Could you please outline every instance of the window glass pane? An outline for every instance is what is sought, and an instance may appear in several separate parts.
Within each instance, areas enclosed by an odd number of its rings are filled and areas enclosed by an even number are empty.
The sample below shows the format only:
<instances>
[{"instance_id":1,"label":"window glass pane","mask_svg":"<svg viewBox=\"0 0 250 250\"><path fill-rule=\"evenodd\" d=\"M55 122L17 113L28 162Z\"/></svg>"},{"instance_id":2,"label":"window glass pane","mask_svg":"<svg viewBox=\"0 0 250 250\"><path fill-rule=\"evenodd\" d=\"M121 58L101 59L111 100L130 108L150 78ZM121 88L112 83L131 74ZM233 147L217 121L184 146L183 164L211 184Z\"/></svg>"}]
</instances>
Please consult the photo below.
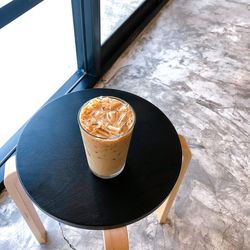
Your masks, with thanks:
<instances>
[{"instance_id":1,"label":"window glass pane","mask_svg":"<svg viewBox=\"0 0 250 250\"><path fill-rule=\"evenodd\" d=\"M101 43L103 44L116 29L134 12L145 0L129 0L125 1L113 0L100 0L101 10Z\"/></svg>"},{"instance_id":2,"label":"window glass pane","mask_svg":"<svg viewBox=\"0 0 250 250\"><path fill-rule=\"evenodd\" d=\"M13 1L11 0L0 0L0 8Z\"/></svg>"},{"instance_id":3,"label":"window glass pane","mask_svg":"<svg viewBox=\"0 0 250 250\"><path fill-rule=\"evenodd\" d=\"M0 30L0 113L1 117L0 128L0 147L8 140L11 135L17 131L39 108L77 69L76 61L71 2L70 0L55 0L51 1L44 1L39 4Z\"/></svg>"}]
</instances>

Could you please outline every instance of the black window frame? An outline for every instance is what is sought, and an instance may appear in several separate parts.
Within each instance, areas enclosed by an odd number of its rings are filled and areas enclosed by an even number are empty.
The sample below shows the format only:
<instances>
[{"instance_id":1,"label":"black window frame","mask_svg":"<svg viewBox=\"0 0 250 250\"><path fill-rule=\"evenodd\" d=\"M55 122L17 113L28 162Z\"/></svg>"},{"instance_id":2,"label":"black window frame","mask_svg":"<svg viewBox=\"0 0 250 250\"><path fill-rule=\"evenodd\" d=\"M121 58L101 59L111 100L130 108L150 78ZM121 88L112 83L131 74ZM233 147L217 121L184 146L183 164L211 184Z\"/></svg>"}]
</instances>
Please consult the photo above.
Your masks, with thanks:
<instances>
[{"instance_id":1,"label":"black window frame","mask_svg":"<svg viewBox=\"0 0 250 250\"><path fill-rule=\"evenodd\" d=\"M93 87L100 78L113 64L121 54L129 45L160 10L170 0L144 0L138 7L108 39L101 45L100 1L101 0L71 0L73 17L75 39L77 63L77 67L76 71L48 100L45 104L57 98L69 93ZM0 29L43 1L44 0L14 0L0 8ZM4 164L15 152L18 140L25 126L25 123L3 146L0 150L0 192L4 187L3 181L4 177Z\"/></svg>"}]
</instances>

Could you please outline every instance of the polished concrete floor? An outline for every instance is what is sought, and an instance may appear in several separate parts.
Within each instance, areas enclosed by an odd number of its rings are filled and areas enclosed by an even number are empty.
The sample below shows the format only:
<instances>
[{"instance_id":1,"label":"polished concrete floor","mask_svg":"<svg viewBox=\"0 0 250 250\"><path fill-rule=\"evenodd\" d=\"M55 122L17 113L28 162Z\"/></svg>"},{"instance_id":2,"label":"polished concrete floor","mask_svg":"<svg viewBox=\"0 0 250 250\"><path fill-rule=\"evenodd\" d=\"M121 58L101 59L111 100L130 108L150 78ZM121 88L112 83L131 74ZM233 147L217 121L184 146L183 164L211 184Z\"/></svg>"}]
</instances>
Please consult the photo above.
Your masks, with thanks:
<instances>
[{"instance_id":1,"label":"polished concrete floor","mask_svg":"<svg viewBox=\"0 0 250 250\"><path fill-rule=\"evenodd\" d=\"M126 51L108 73L102 78L97 87L122 89L139 95L150 101L161 109L173 123L179 133L185 136L191 149L193 156L190 166L180 189L175 203L170 212L168 224L162 226L158 224L156 218L153 214L138 222L128 226L131 249L145 250L149 249L194 250L212 249L227 250L250 250L250 142L249 138L250 130L250 6L249 0L200 0L174 0L168 6L164 7L160 13ZM8 250L19 249L103 249L101 232L77 229L59 223L38 211L49 233L49 244L42 246L37 245L10 198L5 193L0 200L0 249Z\"/></svg>"}]
</instances>

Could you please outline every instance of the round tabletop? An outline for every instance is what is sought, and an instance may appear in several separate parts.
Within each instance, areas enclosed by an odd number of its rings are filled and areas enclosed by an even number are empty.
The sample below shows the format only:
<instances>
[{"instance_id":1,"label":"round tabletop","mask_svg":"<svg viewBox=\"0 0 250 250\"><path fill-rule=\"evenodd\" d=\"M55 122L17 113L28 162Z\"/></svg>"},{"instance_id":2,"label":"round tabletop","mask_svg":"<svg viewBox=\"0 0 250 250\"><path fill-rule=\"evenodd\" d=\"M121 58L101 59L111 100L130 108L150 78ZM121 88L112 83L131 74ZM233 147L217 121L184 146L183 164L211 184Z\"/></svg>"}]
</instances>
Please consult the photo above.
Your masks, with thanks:
<instances>
[{"instance_id":1,"label":"round tabletop","mask_svg":"<svg viewBox=\"0 0 250 250\"><path fill-rule=\"evenodd\" d=\"M73 226L90 229L107 229L119 227L132 223L144 217L160 206L171 191L178 177L181 165L182 155L179 139L175 129L166 116L154 105L142 98L127 92L109 89L90 89L69 94L49 103L34 115L25 128L21 136L17 147L16 160L17 169L22 185L33 202L46 213L58 220ZM128 102L135 110L137 119L132 138L125 168L120 175L112 179L101 179L92 174L88 166L77 120L77 114L83 103L95 97L108 95L121 98Z\"/></svg>"}]
</instances>

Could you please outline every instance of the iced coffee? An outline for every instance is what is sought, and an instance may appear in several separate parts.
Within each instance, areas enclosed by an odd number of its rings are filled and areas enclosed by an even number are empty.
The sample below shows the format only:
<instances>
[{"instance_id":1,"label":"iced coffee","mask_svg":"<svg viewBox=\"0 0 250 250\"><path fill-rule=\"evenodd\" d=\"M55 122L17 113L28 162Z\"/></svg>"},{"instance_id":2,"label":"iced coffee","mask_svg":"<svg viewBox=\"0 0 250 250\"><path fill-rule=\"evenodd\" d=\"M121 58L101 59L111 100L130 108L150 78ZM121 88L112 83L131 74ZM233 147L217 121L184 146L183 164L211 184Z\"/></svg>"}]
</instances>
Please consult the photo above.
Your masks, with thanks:
<instances>
[{"instance_id":1,"label":"iced coffee","mask_svg":"<svg viewBox=\"0 0 250 250\"><path fill-rule=\"evenodd\" d=\"M92 172L97 176L103 178L111 178L116 176L121 173L125 165L130 142L135 121L135 113L131 106L125 101L115 97L106 96L103 96L92 99L82 106L78 114L78 120L83 141L88 164Z\"/></svg>"}]
</instances>

